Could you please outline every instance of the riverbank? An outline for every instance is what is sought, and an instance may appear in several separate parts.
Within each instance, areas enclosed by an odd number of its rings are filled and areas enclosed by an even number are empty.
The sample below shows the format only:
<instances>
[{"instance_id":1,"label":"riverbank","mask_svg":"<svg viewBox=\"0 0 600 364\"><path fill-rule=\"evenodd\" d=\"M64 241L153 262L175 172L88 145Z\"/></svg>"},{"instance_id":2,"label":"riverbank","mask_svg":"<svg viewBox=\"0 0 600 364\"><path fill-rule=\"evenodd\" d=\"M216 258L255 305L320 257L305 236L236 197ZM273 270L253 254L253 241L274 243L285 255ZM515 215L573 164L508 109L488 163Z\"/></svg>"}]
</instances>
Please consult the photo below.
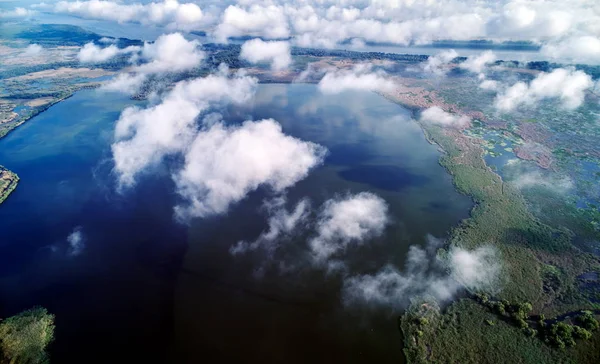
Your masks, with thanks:
<instances>
[{"instance_id":1,"label":"riverbank","mask_svg":"<svg viewBox=\"0 0 600 364\"><path fill-rule=\"evenodd\" d=\"M439 147L444 153L439 163L448 170L458 191L472 197L475 203L470 217L452 230L448 245L472 249L485 245L491 245L498 251L503 267L502 284L495 297L502 299L532 302L534 313L553 317L565 312L597 307L577 287L577 277L583 273L600 269L600 263L597 257L579 250L572 245L573 234L565 229L556 229L541 222L529 211L526 203L519 191L508 186L485 162L482 141L465 135L459 130L419 122L428 140ZM492 326L484 324L487 310L471 299L460 299L443 311L434 305L416 305L401 316L401 328L405 337L405 352L409 362L470 362L482 360L484 352L488 358L501 358L500 362L555 362L557 353L537 338L527 338L519 328L503 324ZM416 121L422 108L417 108L392 95L386 95L387 98L404 106L412 106ZM419 323L418 317L426 317L430 322L425 330ZM583 353L571 351L569 355L560 357L571 359ZM519 345L511 345L515 337L519 338ZM584 344L581 348L594 348Z\"/></svg>"}]
</instances>

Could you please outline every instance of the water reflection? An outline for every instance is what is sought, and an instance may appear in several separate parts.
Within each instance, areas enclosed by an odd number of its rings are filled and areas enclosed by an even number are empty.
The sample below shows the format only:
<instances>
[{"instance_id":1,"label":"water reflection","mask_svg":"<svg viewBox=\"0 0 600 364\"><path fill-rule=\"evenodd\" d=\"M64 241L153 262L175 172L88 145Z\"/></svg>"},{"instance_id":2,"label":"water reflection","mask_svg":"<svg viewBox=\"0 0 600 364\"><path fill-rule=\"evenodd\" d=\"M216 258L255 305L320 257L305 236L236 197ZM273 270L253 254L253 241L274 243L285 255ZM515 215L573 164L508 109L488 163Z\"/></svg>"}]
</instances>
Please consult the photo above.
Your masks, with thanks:
<instances>
[{"instance_id":1,"label":"water reflection","mask_svg":"<svg viewBox=\"0 0 600 364\"><path fill-rule=\"evenodd\" d=\"M229 248L241 240L252 240L267 228L265 211L260 208L264 199L274 197L267 191L259 190L236 206L226 216L195 222L189 232L189 247L177 288L175 315L177 360L191 362L199 350L213 350L224 360L249 361L262 360L293 363L334 361L339 362L401 362L401 338L394 315L400 314L388 308L345 307L341 302L340 290L345 274L332 273L310 264L308 260L307 241L314 232L309 227L284 243L275 258L260 251L232 257ZM343 254L343 262L349 274L370 273L389 263L401 266L409 245L422 243L427 233L443 236L451 226L466 216L470 207L469 199L456 193L447 172L438 164L439 151L427 142L408 111L372 93L350 92L338 95L322 95L315 85L260 85L252 106L222 110L227 123L238 123L250 119L272 118L280 122L285 133L326 146L330 152L324 164L287 192L288 205L293 206L302 198L309 197L315 210L328 198L371 190L389 203L391 223L382 237L371 239L362 246L350 248Z\"/></svg>"}]
</instances>

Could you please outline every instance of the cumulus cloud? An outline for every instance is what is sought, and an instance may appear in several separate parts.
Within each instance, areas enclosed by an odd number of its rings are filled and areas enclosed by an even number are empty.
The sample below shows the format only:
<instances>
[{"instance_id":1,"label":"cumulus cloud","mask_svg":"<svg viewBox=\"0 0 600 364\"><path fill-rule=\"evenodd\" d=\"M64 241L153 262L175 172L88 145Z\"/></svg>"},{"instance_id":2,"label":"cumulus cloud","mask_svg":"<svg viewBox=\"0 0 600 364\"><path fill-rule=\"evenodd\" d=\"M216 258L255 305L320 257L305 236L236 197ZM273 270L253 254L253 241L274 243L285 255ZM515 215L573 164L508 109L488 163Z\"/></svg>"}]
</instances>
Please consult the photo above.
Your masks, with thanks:
<instances>
[{"instance_id":1,"label":"cumulus cloud","mask_svg":"<svg viewBox=\"0 0 600 364\"><path fill-rule=\"evenodd\" d=\"M114 0L89 0L85 1L61 1L53 5L39 6L52 11L90 18L155 25L180 30L205 30L219 41L226 42L229 37L249 36L267 39L290 39L295 45L315 47L333 47L349 40L351 44L363 44L367 42L382 42L400 45L423 44L438 40L457 40L490 39L495 41L514 40L525 40L543 44L563 43L566 48L575 38L586 37L600 38L600 11L593 1L582 0L565 2L561 0L509 0L501 2L472 0L416 1L411 0L393 1L338 1L304 0L297 2L281 0L208 1L203 9L192 2L182 3L174 0L146 3L125 3ZM584 52L581 59L574 53L570 54L577 62L585 60L589 51L581 47L576 48Z\"/></svg>"},{"instance_id":2,"label":"cumulus cloud","mask_svg":"<svg viewBox=\"0 0 600 364\"><path fill-rule=\"evenodd\" d=\"M222 42L226 42L229 37L249 36L262 37L268 39L284 39L290 37L290 31L287 18L283 7L271 5L269 6L253 5L248 8L236 5L230 5L225 9L221 20L214 33L215 37Z\"/></svg>"},{"instance_id":3,"label":"cumulus cloud","mask_svg":"<svg viewBox=\"0 0 600 364\"><path fill-rule=\"evenodd\" d=\"M202 217L226 212L230 205L241 200L250 192L264 186L275 192L279 193L306 177L310 170L323 162L326 150L323 146L300 140L284 134L280 124L271 119L257 121L247 121L239 126L226 126L219 122L197 134L185 158L185 166L175 177L179 193L186 202L175 209L179 218Z\"/></svg>"},{"instance_id":4,"label":"cumulus cloud","mask_svg":"<svg viewBox=\"0 0 600 364\"><path fill-rule=\"evenodd\" d=\"M88 1L60 1L56 4L44 7L56 12L70 14L90 19L96 19L116 21L120 23L127 22L133 22L148 25L164 26L170 29L185 30L192 30L203 26L208 20L204 18L204 14L199 6L193 3L181 3L175 0L166 0L162 2L152 2L144 4L140 3L126 4L117 1L101 0L90 0Z\"/></svg>"},{"instance_id":5,"label":"cumulus cloud","mask_svg":"<svg viewBox=\"0 0 600 364\"><path fill-rule=\"evenodd\" d=\"M14 18L27 17L35 14L35 11L31 10L21 7L16 7L15 9L7 11L0 11L0 18Z\"/></svg>"},{"instance_id":6,"label":"cumulus cloud","mask_svg":"<svg viewBox=\"0 0 600 364\"><path fill-rule=\"evenodd\" d=\"M35 57L40 55L43 53L44 49L43 47L37 44L30 44L25 50L23 53L23 56L28 57Z\"/></svg>"},{"instance_id":7,"label":"cumulus cloud","mask_svg":"<svg viewBox=\"0 0 600 364\"><path fill-rule=\"evenodd\" d=\"M232 255L242 254L259 249L266 251L271 258L280 245L282 241L290 238L293 232L297 230L299 226L307 223L310 212L310 204L309 200L305 198L298 202L292 211L288 211L285 207L286 199L283 197L278 197L264 204L269 213L268 224L268 230L260 234L258 238L252 242L244 241L240 241L229 249Z\"/></svg>"},{"instance_id":8,"label":"cumulus cloud","mask_svg":"<svg viewBox=\"0 0 600 364\"><path fill-rule=\"evenodd\" d=\"M119 50L116 46L112 45L108 47L102 48L96 45L92 42L91 42L84 45L80 50L77 55L78 60L83 63L96 63L105 62L119 54Z\"/></svg>"},{"instance_id":9,"label":"cumulus cloud","mask_svg":"<svg viewBox=\"0 0 600 364\"><path fill-rule=\"evenodd\" d=\"M358 194L330 200L325 203L319 215L316 230L316 236L309 240L309 244L313 257L317 263L323 263L343 251L352 244L360 245L368 238L381 235L389 221L388 216L388 207L385 201L375 194L368 192L363 192Z\"/></svg>"},{"instance_id":10,"label":"cumulus cloud","mask_svg":"<svg viewBox=\"0 0 600 364\"><path fill-rule=\"evenodd\" d=\"M439 257L436 253L437 249L441 247L443 241L430 237L426 247L410 246L403 272L392 265L388 265L374 274L352 276L345 279L343 290L343 300L346 305L361 304L402 308L408 306L412 298L423 296L430 296L443 303L449 301L463 288L494 293L498 291L501 268L496 252L492 247L484 246L471 251L456 247L451 247L445 256Z\"/></svg>"},{"instance_id":11,"label":"cumulus cloud","mask_svg":"<svg viewBox=\"0 0 600 364\"><path fill-rule=\"evenodd\" d=\"M469 56L466 61L465 61L459 65L462 68L467 70L471 72L480 74L484 71L485 67L491 63L495 62L497 58L494 52L490 51L485 51L478 55Z\"/></svg>"},{"instance_id":12,"label":"cumulus cloud","mask_svg":"<svg viewBox=\"0 0 600 364\"><path fill-rule=\"evenodd\" d=\"M449 113L436 106L433 106L423 111L420 116L420 121L427 123L437 124L439 125L453 127L464 127L469 125L471 120L468 116L462 115L458 115Z\"/></svg>"},{"instance_id":13,"label":"cumulus cloud","mask_svg":"<svg viewBox=\"0 0 600 364\"><path fill-rule=\"evenodd\" d=\"M552 37L558 37L567 33L576 21L573 17L574 10L584 10L576 5L570 9L555 1L549 2L519 1L510 1L505 4L500 12L492 15L487 23L487 34L495 36L500 38L505 37L515 37L519 39L528 38L538 39ZM583 5L583 1L579 4Z\"/></svg>"},{"instance_id":14,"label":"cumulus cloud","mask_svg":"<svg viewBox=\"0 0 600 364\"><path fill-rule=\"evenodd\" d=\"M159 36L154 43L145 43L141 51L141 57L149 62L137 67L136 72L145 73L176 72L180 72L198 67L205 56L205 53L199 49L200 43L195 40L189 41L185 39L181 33L174 33Z\"/></svg>"},{"instance_id":15,"label":"cumulus cloud","mask_svg":"<svg viewBox=\"0 0 600 364\"><path fill-rule=\"evenodd\" d=\"M270 41L266 42L259 39L253 39L244 43L241 48L240 58L255 64L262 62L266 62L270 63L273 70L282 70L288 68L292 61L289 42L285 41Z\"/></svg>"},{"instance_id":16,"label":"cumulus cloud","mask_svg":"<svg viewBox=\"0 0 600 364\"><path fill-rule=\"evenodd\" d=\"M528 85L524 82L518 82L497 96L495 100L495 106L499 111L509 112L521 106L533 107L543 99L560 99L562 107L569 109L574 109L578 107L583 103L585 96L585 91L592 88L594 84L590 76L581 71L577 71L571 68L561 68L548 73L542 72L532 81Z\"/></svg>"},{"instance_id":17,"label":"cumulus cloud","mask_svg":"<svg viewBox=\"0 0 600 364\"><path fill-rule=\"evenodd\" d=\"M338 69L327 72L318 85L320 91L327 94L334 94L349 90L381 91L386 92L392 91L395 87L394 83L384 71L380 70L373 70L373 65L369 64L359 64L350 69Z\"/></svg>"},{"instance_id":18,"label":"cumulus cloud","mask_svg":"<svg viewBox=\"0 0 600 364\"><path fill-rule=\"evenodd\" d=\"M582 63L596 65L600 65L600 36L595 36L586 35L582 36L576 36L565 39L552 42L543 46L541 50L542 55L559 62L578 63Z\"/></svg>"},{"instance_id":19,"label":"cumulus cloud","mask_svg":"<svg viewBox=\"0 0 600 364\"><path fill-rule=\"evenodd\" d=\"M126 73L119 74L109 82L101 86L101 90L105 91L120 92L127 94L135 94L140 88L143 84L146 79L146 74Z\"/></svg>"},{"instance_id":20,"label":"cumulus cloud","mask_svg":"<svg viewBox=\"0 0 600 364\"><path fill-rule=\"evenodd\" d=\"M84 248L84 236L81 227L76 227L71 234L67 237L68 249L67 254L70 256L77 256L81 254Z\"/></svg>"},{"instance_id":21,"label":"cumulus cloud","mask_svg":"<svg viewBox=\"0 0 600 364\"><path fill-rule=\"evenodd\" d=\"M254 91L257 82L255 78L239 75L228 77L222 73L206 77L178 83L164 98L159 104L143 109L136 107L126 108L121 114L115 129L115 143L111 146L115 163L115 170L122 186L134 186L136 175L149 166L160 162L165 155L183 152L193 140L196 131L195 120L200 114L208 109L211 104L223 101L228 101L239 103L249 100Z\"/></svg>"},{"instance_id":22,"label":"cumulus cloud","mask_svg":"<svg viewBox=\"0 0 600 364\"><path fill-rule=\"evenodd\" d=\"M446 74L448 70L447 65L454 59L460 55L454 50L450 48L450 50L443 51L435 55L428 58L427 61L422 64L422 67L425 72L440 76Z\"/></svg>"},{"instance_id":23,"label":"cumulus cloud","mask_svg":"<svg viewBox=\"0 0 600 364\"><path fill-rule=\"evenodd\" d=\"M539 171L525 171L517 174L511 178L510 183L519 189L522 189L534 187L542 187L557 193L565 194L574 188L574 183L572 179L567 176L554 176L543 174Z\"/></svg>"},{"instance_id":24,"label":"cumulus cloud","mask_svg":"<svg viewBox=\"0 0 600 364\"><path fill-rule=\"evenodd\" d=\"M496 91L499 87L499 83L497 81L493 80L484 80L480 83L479 87L486 90Z\"/></svg>"},{"instance_id":25,"label":"cumulus cloud","mask_svg":"<svg viewBox=\"0 0 600 364\"><path fill-rule=\"evenodd\" d=\"M200 66L206 54L200 49L200 44L197 40L187 41L181 33L163 34L152 43L146 42L143 47L132 46L119 50L114 44L105 48L101 48L90 43L85 46L80 52L80 60L82 52L88 48L85 60L100 62L111 58L118 54L135 53L129 61L140 64L129 69L129 73L120 74L102 87L106 91L117 91L132 94L136 92L146 80L149 75L156 74L183 72Z\"/></svg>"}]
</instances>

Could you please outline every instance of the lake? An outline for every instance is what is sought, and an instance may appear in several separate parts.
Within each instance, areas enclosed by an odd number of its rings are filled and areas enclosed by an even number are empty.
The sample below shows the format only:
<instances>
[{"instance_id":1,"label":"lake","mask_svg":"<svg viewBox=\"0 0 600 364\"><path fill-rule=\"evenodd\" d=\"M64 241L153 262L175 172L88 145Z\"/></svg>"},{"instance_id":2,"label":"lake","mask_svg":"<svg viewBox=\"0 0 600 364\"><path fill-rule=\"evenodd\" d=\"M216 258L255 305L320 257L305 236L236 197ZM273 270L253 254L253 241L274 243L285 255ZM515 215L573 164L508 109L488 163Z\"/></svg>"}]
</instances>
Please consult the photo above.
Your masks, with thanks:
<instances>
[{"instance_id":1,"label":"lake","mask_svg":"<svg viewBox=\"0 0 600 364\"><path fill-rule=\"evenodd\" d=\"M228 249L238 241L255 239L266 227L266 217L260 206L270 192L259 189L230 209L229 213L181 225L173 220L173 208L178 200L168 168L151 176L145 176L134 190L116 194L110 148L115 121L123 108L136 102L121 96L86 89L45 111L0 140L0 163L21 176L20 185L0 208L0 317L11 315L34 305L43 305L56 315L56 341L50 349L54 363L108 362L198 362L201 358L277 362L397 362L402 360L402 338L395 319L402 313L389 307L375 308L342 306L340 296L341 276L306 267L286 274L267 266L262 275L255 274L267 261L259 254L232 256ZM471 200L455 192L450 177L438 163L439 150L427 142L409 111L373 93L349 92L337 95L322 95L315 85L260 85L251 105L221 110L227 123L273 118L281 123L285 133L326 146L330 152L324 164L311 172L308 177L286 192L290 205L307 196L315 207L335 196L369 190L387 201L392 221L382 236L347 254L348 267L355 274L373 273L388 262L401 268L410 244L423 244L428 233L442 238L455 223L468 216ZM69 245L68 235L79 230L83 246L80 252ZM299 236L296 247L304 243Z\"/></svg>"}]
</instances>

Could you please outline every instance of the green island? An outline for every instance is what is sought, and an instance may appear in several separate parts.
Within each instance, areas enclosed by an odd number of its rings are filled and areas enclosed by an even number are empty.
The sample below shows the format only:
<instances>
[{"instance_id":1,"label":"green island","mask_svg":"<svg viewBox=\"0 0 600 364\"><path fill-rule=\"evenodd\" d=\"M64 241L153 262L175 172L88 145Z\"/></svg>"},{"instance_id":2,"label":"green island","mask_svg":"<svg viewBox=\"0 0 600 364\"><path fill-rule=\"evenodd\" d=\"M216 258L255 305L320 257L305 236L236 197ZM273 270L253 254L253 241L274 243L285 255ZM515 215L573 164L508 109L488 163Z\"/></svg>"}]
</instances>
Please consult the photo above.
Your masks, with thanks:
<instances>
[{"instance_id":1,"label":"green island","mask_svg":"<svg viewBox=\"0 0 600 364\"><path fill-rule=\"evenodd\" d=\"M39 307L35 307L8 318L0 321L0 363L49 363L49 357L47 351L47 346L54 340L54 315L50 314L45 308Z\"/></svg>"},{"instance_id":2,"label":"green island","mask_svg":"<svg viewBox=\"0 0 600 364\"><path fill-rule=\"evenodd\" d=\"M460 131L420 122L427 139L444 151L439 163L452 175L455 186L460 192L472 197L475 204L470 217L451 231L448 245L471 249L488 244L494 246L499 252L503 262L502 289L491 297L482 292L472 292L443 309L426 297L416 299L398 321L404 336L404 350L408 363L484 362L501 363L599 362L600 358L597 348L600 343L600 335L595 315L599 305L577 287L577 277L587 272L600 270L600 262L596 256L580 250L572 244L573 234L566 229L556 229L542 222L528 210L527 204L520 192L507 184L483 161L484 150L479 141L466 136ZM420 109L388 96L393 101L411 107L417 115Z\"/></svg>"},{"instance_id":3,"label":"green island","mask_svg":"<svg viewBox=\"0 0 600 364\"><path fill-rule=\"evenodd\" d=\"M16 188L19 181L19 177L14 173L1 166L0 167L0 204L5 201L8 197L14 190Z\"/></svg>"}]
</instances>

